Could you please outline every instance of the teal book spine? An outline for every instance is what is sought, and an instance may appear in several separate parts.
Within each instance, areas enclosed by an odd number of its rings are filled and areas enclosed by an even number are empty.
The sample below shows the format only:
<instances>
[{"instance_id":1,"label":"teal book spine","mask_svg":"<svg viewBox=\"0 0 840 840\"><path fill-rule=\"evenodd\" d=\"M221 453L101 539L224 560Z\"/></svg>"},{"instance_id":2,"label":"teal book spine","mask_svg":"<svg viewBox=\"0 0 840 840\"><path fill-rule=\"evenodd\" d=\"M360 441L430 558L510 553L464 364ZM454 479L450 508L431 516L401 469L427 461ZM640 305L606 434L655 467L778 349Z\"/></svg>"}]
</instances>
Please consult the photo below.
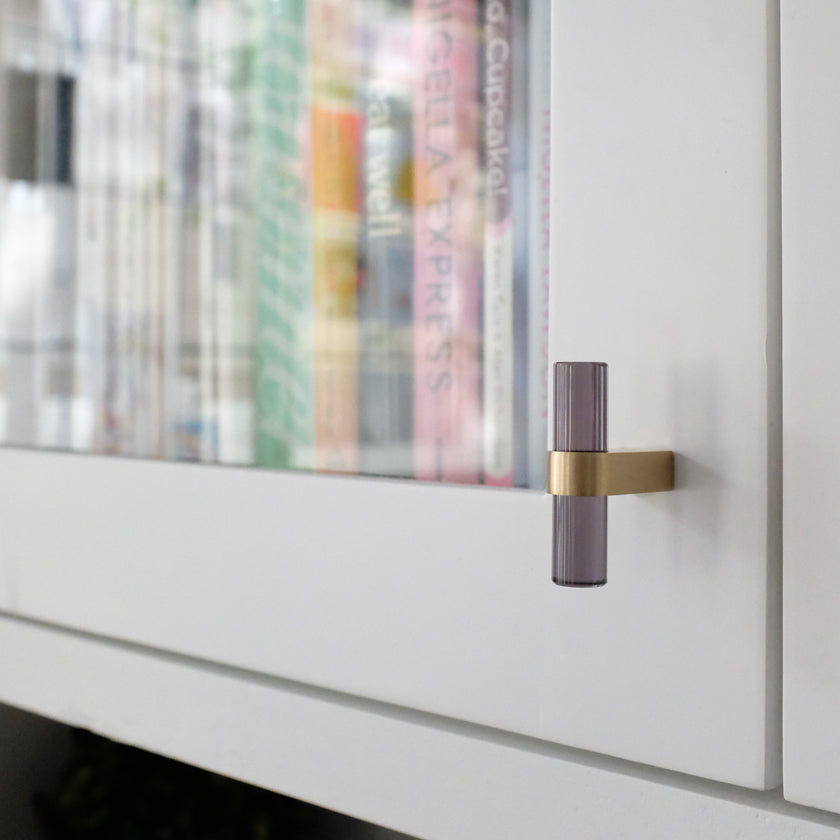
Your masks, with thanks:
<instances>
[{"instance_id":1,"label":"teal book spine","mask_svg":"<svg viewBox=\"0 0 840 840\"><path fill-rule=\"evenodd\" d=\"M269 468L312 469L314 465L314 436L312 337L312 270L309 185L309 59L305 0L260 0L254 76L255 263L254 364L254 458L256 465Z\"/></svg>"}]
</instances>

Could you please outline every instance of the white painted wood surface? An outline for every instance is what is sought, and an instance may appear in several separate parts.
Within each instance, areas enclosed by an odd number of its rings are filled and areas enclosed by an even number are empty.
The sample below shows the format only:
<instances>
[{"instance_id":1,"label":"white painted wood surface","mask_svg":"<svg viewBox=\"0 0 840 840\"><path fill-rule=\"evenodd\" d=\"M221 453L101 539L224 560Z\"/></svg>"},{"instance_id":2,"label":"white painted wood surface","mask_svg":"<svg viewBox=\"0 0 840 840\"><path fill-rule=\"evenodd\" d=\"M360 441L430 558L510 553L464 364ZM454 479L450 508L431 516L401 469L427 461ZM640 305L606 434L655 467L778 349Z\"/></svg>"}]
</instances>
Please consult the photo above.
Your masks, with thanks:
<instances>
[{"instance_id":1,"label":"white painted wood surface","mask_svg":"<svg viewBox=\"0 0 840 840\"><path fill-rule=\"evenodd\" d=\"M428 840L532 840L630 838L649 840L703 840L738 837L742 840L827 840L838 837L840 818L784 803L777 793L756 793L604 758L437 718L219 668L0 617L0 699L70 724L91 727L102 734Z\"/></svg>"},{"instance_id":2,"label":"white painted wood surface","mask_svg":"<svg viewBox=\"0 0 840 840\"><path fill-rule=\"evenodd\" d=\"M610 447L672 447L677 453L677 493L610 501L610 576L621 588L622 608L609 603L610 617L597 614L599 625L641 651L658 651L641 673L672 698L659 712L668 732L679 727L677 696L719 709L756 701L761 679L768 681L768 712L751 718L766 730L771 753L778 747L780 610L780 381L778 206L778 13L771 2L617 2L553 2L552 312L551 345L554 359L592 359L610 363ZM693 666L722 691L714 698L677 688ZM765 648L768 662L745 667L748 647ZM613 695L648 708L641 696L625 685ZM637 667L636 659L622 653L625 668ZM666 645L675 656L660 658Z\"/></svg>"},{"instance_id":3,"label":"white painted wood surface","mask_svg":"<svg viewBox=\"0 0 840 840\"><path fill-rule=\"evenodd\" d=\"M837 429L840 395L836 382L840 359L840 72L840 6L830 0L786 0L782 4L782 110L784 225L785 518L784 625L784 783L787 799L840 812L840 612L840 574L838 528L840 508L840 436Z\"/></svg>"},{"instance_id":4,"label":"white painted wood surface","mask_svg":"<svg viewBox=\"0 0 840 840\"><path fill-rule=\"evenodd\" d=\"M759 788L776 784L779 768L775 616L769 604L776 566L768 566L768 401L775 411L764 358L767 325L769 161L767 78L776 55L767 43L775 24L761 0L615 3L554 2L554 249L551 346L554 358L596 358L611 363L611 444L668 447L678 451L678 488L673 494L612 500L610 509L611 583L597 591L562 590L550 584L550 502L543 494L149 463L16 451L0 451L0 609L52 622L680 771Z\"/></svg>"}]
</instances>

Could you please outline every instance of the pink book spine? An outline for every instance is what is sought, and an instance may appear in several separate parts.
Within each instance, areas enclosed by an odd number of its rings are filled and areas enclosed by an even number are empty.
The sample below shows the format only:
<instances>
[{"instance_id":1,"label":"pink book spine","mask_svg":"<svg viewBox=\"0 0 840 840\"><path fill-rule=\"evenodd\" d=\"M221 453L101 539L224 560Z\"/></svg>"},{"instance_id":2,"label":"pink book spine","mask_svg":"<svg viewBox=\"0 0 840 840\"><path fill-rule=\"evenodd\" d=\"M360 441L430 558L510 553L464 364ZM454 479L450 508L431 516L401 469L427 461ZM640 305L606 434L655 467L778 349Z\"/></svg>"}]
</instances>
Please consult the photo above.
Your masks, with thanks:
<instances>
[{"instance_id":1,"label":"pink book spine","mask_svg":"<svg viewBox=\"0 0 840 840\"><path fill-rule=\"evenodd\" d=\"M414 346L415 350L414 419L415 478L475 484L480 478L481 432L478 301L481 264L480 239L482 230L479 200L477 65L477 0L414 0L416 78L414 90Z\"/></svg>"}]
</instances>

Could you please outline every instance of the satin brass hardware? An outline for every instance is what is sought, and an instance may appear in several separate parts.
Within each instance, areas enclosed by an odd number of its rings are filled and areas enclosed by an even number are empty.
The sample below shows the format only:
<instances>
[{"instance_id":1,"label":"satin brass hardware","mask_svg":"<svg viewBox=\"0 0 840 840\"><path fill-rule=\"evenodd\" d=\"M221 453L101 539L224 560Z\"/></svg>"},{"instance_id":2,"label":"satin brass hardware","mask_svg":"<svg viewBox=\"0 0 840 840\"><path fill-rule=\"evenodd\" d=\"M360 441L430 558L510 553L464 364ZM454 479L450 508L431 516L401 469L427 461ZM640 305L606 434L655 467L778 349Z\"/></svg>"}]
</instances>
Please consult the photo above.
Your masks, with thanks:
<instances>
[{"instance_id":1,"label":"satin brass hardware","mask_svg":"<svg viewBox=\"0 0 840 840\"><path fill-rule=\"evenodd\" d=\"M596 587L604 585L607 579L607 496L667 491L674 488L674 453L669 451L607 451L607 365L595 362L561 362L554 365L555 406L554 417L554 451L548 452L547 473L547 492L553 495L553 543L552 578L559 586Z\"/></svg>"},{"instance_id":2,"label":"satin brass hardware","mask_svg":"<svg viewBox=\"0 0 840 840\"><path fill-rule=\"evenodd\" d=\"M548 455L547 482L547 492L552 495L577 497L622 495L658 492L672 490L674 486L674 454L670 451L638 451L584 452L550 451Z\"/></svg>"}]
</instances>

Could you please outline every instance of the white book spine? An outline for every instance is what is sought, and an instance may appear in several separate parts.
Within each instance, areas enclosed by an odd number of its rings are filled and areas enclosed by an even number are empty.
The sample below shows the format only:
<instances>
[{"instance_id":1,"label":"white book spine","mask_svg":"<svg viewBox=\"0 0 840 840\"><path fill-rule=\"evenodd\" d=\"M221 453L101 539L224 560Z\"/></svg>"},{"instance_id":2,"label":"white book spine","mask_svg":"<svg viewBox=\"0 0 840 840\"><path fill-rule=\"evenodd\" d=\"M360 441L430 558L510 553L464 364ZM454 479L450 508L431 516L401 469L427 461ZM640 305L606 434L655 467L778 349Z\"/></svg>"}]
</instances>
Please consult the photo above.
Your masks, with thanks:
<instances>
[{"instance_id":1,"label":"white book spine","mask_svg":"<svg viewBox=\"0 0 840 840\"><path fill-rule=\"evenodd\" d=\"M149 28L154 12L155 0L144 0L131 8L130 87L130 139L133 164L130 189L131 225L129 244L131 251L132 316L131 369L133 392L130 437L132 453L144 457L152 456L154 444L154 371L149 353L153 317L153 292L154 274L149 239L151 188L151 170L154 148L151 138L154 117L150 111L148 99L152 72L150 57Z\"/></svg>"},{"instance_id":2,"label":"white book spine","mask_svg":"<svg viewBox=\"0 0 840 840\"><path fill-rule=\"evenodd\" d=\"M83 451L97 450L105 446L108 369L108 334L110 319L109 277L113 269L109 259L112 202L109 192L110 180L109 115L114 99L111 66L111 13L103 0L78 0L77 9L80 47L75 96L74 139L74 159L78 214L76 242L77 246L76 350L73 448Z\"/></svg>"},{"instance_id":3,"label":"white book spine","mask_svg":"<svg viewBox=\"0 0 840 840\"><path fill-rule=\"evenodd\" d=\"M248 188L250 183L249 158L250 114L251 106L247 54L253 43L251 8L245 0L230 0L216 7L213 21L214 139L214 209L216 213L213 264L213 285L215 306L217 427L218 431L218 460L223 463L253 463L251 421L251 369L249 345L252 299L249 232Z\"/></svg>"},{"instance_id":4,"label":"white book spine","mask_svg":"<svg viewBox=\"0 0 840 840\"><path fill-rule=\"evenodd\" d=\"M216 15L224 16L224 8L230 0L200 0L197 6L198 24L197 48L199 100L198 137L199 158L198 279L198 346L200 416L199 459L208 463L217 459L217 419L218 397L217 381L218 339L216 319L217 301L214 258L216 225L218 212L216 205L217 143L218 137L216 100L217 90Z\"/></svg>"},{"instance_id":5,"label":"white book spine","mask_svg":"<svg viewBox=\"0 0 840 840\"><path fill-rule=\"evenodd\" d=\"M173 459L182 455L183 382L182 361L184 344L181 311L183 301L186 218L186 187L187 129L189 122L190 88L192 76L192 58L188 50L190 21L186 4L180 1L165 4L168 12L164 70L164 86L162 110L163 152L164 235L163 250L164 254L163 281L164 310L162 364L163 368L162 448L164 457Z\"/></svg>"},{"instance_id":6,"label":"white book spine","mask_svg":"<svg viewBox=\"0 0 840 840\"><path fill-rule=\"evenodd\" d=\"M485 61L484 65L485 145L484 312L483 347L484 440L483 444L484 482L491 485L511 486L514 471L513 420L513 287L514 211L511 156L512 102L512 28L510 0L491 0L485 11Z\"/></svg>"},{"instance_id":7,"label":"white book spine","mask_svg":"<svg viewBox=\"0 0 840 840\"><path fill-rule=\"evenodd\" d=\"M95 175L96 171L97 137L95 130L96 108L96 83L93 74L95 44L89 43L80 30L79 54L75 90L73 120L74 128L74 173L77 199L75 341L74 368L75 382L72 427L72 448L81 451L93 450L95 408L93 383L96 360L96 318L93 310L95 297L93 291L100 269L98 263L98 243L103 236L98 228ZM81 21L84 8L82 4L77 4L77 20Z\"/></svg>"},{"instance_id":8,"label":"white book spine","mask_svg":"<svg viewBox=\"0 0 840 840\"><path fill-rule=\"evenodd\" d=\"M165 307L165 217L164 213L165 187L164 181L165 155L164 107L166 42L169 34L166 7L170 4L161 0L149 0L143 4L144 14L142 26L145 55L144 60L146 83L143 101L145 113L143 140L147 153L145 180L146 233L148 312L143 358L147 373L146 410L148 418L148 454L157 457L163 456L164 373L162 364L164 339Z\"/></svg>"},{"instance_id":9,"label":"white book spine","mask_svg":"<svg viewBox=\"0 0 840 840\"><path fill-rule=\"evenodd\" d=\"M27 18L5 18L0 29L0 52L3 67L2 106L19 115L15 129L2 135L7 144L2 150L10 167L9 178L2 183L2 215L0 219L0 314L4 344L4 376L6 403L4 411L4 441L11 444L30 445L37 443L36 430L37 421L36 362L37 353L36 316L39 284L46 271L46 254L42 246L47 238L49 221L43 192L35 182L37 155L37 102L33 113L31 106L32 96L37 100L37 81L39 49L39 21L37 6ZM31 110L21 106L27 99ZM34 242L36 251L29 254Z\"/></svg>"},{"instance_id":10,"label":"white book spine","mask_svg":"<svg viewBox=\"0 0 840 840\"><path fill-rule=\"evenodd\" d=\"M549 269L550 146L551 126L550 101L550 3L546 0L533 0L530 5L530 31L529 159L530 181L529 267L530 285L528 299L528 483L532 488L544 487L546 456L548 446L548 349Z\"/></svg>"},{"instance_id":11,"label":"white book spine","mask_svg":"<svg viewBox=\"0 0 840 840\"><path fill-rule=\"evenodd\" d=\"M135 391L133 352L135 317L134 313L133 216L132 194L134 169L132 131L131 26L131 0L118 0L114 4L112 57L114 84L110 116L112 151L111 196L115 227L112 239L114 276L111 282L113 319L110 326L115 353L109 363L111 367L108 386L107 448L113 453L132 454L131 425L134 411Z\"/></svg>"}]
</instances>

